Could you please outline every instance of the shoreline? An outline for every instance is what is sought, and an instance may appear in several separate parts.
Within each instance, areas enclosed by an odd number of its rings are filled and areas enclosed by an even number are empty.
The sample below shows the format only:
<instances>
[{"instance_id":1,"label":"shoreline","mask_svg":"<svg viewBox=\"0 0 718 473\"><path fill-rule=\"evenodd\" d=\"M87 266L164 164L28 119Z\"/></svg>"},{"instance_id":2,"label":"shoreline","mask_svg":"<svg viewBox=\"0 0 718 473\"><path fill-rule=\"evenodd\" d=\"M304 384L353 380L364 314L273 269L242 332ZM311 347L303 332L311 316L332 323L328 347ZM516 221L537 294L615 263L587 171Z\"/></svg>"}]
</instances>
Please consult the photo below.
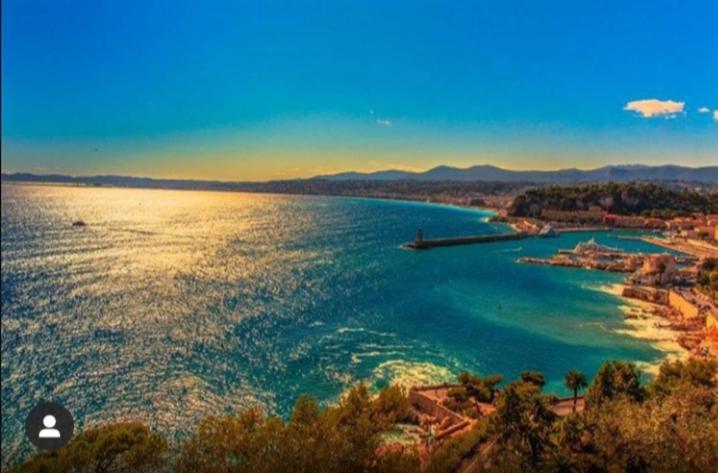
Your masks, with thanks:
<instances>
[{"instance_id":1,"label":"shoreline","mask_svg":"<svg viewBox=\"0 0 718 473\"><path fill-rule=\"evenodd\" d=\"M650 244L681 253L687 254L699 258L718 257L718 247L714 248L708 245L699 247L691 244L686 241L680 241L672 243L668 239L660 237L653 237L643 236L638 239L644 242Z\"/></svg>"},{"instance_id":2,"label":"shoreline","mask_svg":"<svg viewBox=\"0 0 718 473\"><path fill-rule=\"evenodd\" d=\"M482 207L456 203L417 199L403 197L339 194L323 194L288 192L273 192L242 189L183 188L130 186L110 185L94 186L87 184L59 182L50 182L3 180L4 184L34 187L63 187L89 189L127 189L152 191L157 190L162 191L226 193L235 194L253 194L277 196L294 196L318 198L324 197L354 199L362 199L392 202L411 203L425 205L433 205L467 211L486 212L493 214L489 218L494 217L500 209L495 207ZM511 224L504 222L489 222L509 226Z\"/></svg>"},{"instance_id":3,"label":"shoreline","mask_svg":"<svg viewBox=\"0 0 718 473\"><path fill-rule=\"evenodd\" d=\"M501 208L488 206L481 207L453 202L447 202L398 196L383 196L336 194L330 193L325 194L293 192L272 192L261 190L239 189L187 188L125 186L106 184L99 186L80 183L28 181L6 179L2 182L10 185L49 187L67 187L89 189L124 189L147 190L205 192L248 194L255 194L273 196L291 196L317 198L325 197L351 199L361 199L391 202L409 203L421 205L436 206L477 213L490 213L484 216L484 223L501 225L518 233L524 231L520 226L520 222L513 221L514 217L506 220L496 218ZM710 249L703 253L696 247L687 243L679 247L667 242L664 238L640 236L635 239L657 246L698 257L718 257L718 248ZM585 233L623 231L656 232L645 228L597 226L593 225L582 226L554 227L557 234L568 233ZM541 225L552 225L556 222L548 220L536 219Z\"/></svg>"},{"instance_id":4,"label":"shoreline","mask_svg":"<svg viewBox=\"0 0 718 473\"><path fill-rule=\"evenodd\" d=\"M653 362L635 362L645 372L653 375L657 374L657 370L663 362L676 360L685 361L691 357L691 351L680 344L679 338L683 332L670 326L670 319L662 317L657 313L664 307L658 304L623 296L622 291L626 287L624 283L616 283L612 284L597 286L597 290L616 297L619 303L618 308L623 314L624 327L616 330L614 332L639 340L646 341L654 348L665 355Z\"/></svg>"}]
</instances>

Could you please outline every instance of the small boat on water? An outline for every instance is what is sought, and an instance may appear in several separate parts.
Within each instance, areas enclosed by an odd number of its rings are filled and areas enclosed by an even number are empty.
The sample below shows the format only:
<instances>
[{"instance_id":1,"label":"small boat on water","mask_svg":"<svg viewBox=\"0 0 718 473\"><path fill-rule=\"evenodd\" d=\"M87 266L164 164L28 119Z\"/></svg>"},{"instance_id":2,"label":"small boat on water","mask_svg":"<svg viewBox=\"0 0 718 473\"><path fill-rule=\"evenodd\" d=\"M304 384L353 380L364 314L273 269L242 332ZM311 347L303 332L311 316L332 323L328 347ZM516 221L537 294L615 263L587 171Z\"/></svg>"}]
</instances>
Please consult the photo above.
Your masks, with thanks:
<instances>
[{"instance_id":1,"label":"small boat on water","mask_svg":"<svg viewBox=\"0 0 718 473\"><path fill-rule=\"evenodd\" d=\"M87 223L82 220L77 220L72 222L72 226L75 227L86 227L87 225Z\"/></svg>"},{"instance_id":2,"label":"small boat on water","mask_svg":"<svg viewBox=\"0 0 718 473\"><path fill-rule=\"evenodd\" d=\"M549 238L556 237L559 235L558 234L554 227L550 225L546 225L542 227L538 233L538 236L542 238Z\"/></svg>"},{"instance_id":3,"label":"small boat on water","mask_svg":"<svg viewBox=\"0 0 718 473\"><path fill-rule=\"evenodd\" d=\"M610 247L597 243L595 239L592 238L586 242L582 242L577 244L574 250L576 252L584 252L588 251L597 252L620 252L621 250L617 248Z\"/></svg>"},{"instance_id":4,"label":"small boat on water","mask_svg":"<svg viewBox=\"0 0 718 473\"><path fill-rule=\"evenodd\" d=\"M500 250L501 254L502 253L520 252L523 251L523 247L518 247L516 248Z\"/></svg>"},{"instance_id":5,"label":"small boat on water","mask_svg":"<svg viewBox=\"0 0 718 473\"><path fill-rule=\"evenodd\" d=\"M598 253L603 254L617 254L623 252L618 248L610 247L597 243L595 239L592 237L589 241L578 243L573 250L567 250L563 249L558 251L561 254L583 255L590 254L594 254Z\"/></svg>"}]
</instances>

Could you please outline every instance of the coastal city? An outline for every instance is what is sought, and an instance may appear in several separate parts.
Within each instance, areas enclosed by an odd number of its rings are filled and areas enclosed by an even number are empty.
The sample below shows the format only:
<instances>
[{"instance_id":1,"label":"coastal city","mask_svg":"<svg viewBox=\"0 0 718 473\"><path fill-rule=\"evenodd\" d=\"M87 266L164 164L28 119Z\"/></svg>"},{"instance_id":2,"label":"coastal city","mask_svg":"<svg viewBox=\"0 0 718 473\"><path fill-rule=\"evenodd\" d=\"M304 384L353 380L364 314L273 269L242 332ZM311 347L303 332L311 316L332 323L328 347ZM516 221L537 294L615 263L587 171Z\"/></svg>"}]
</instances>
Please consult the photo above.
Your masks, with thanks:
<instances>
[{"instance_id":1,"label":"coastal city","mask_svg":"<svg viewBox=\"0 0 718 473\"><path fill-rule=\"evenodd\" d=\"M629 252L597 243L593 238L577 244L574 248L561 249L550 258L519 257L517 263L564 267L582 270L595 270L628 274L617 293L622 297L635 302L625 314L626 319L650 320L654 327L671 331L677 342L685 351L684 359L718 360L718 214L694 214L666 219L612 214L597 206L575 211L544 210L538 218L512 217L509 204L496 213L495 221L509 224L516 232L482 237L461 237L432 241L424 241L422 229L418 231L416 240L408 244L409 248L418 249L493 242L535 237L544 238L558 238L562 233L619 232L619 239L635 239L665 250L648 253ZM422 454L428 457L435 446L452 437L459 437L472 429L479 418L493 414L497 408L493 403L476 401L472 406L471 415L462 414L466 409L457 409L456 398L467 400L465 383L411 387L408 398L416 411L417 422L420 427L419 438L423 439ZM557 417L584 410L584 397L552 399L548 407ZM475 454L455 471L475 471L483 465L494 445L493 441L485 441ZM640 233L628 235L630 229Z\"/></svg>"},{"instance_id":2,"label":"coastal city","mask_svg":"<svg viewBox=\"0 0 718 473\"><path fill-rule=\"evenodd\" d=\"M605 402L617 402L628 394L636 402L660 389L672 393L675 376L711 389L718 387L718 217L716 195L642 183L593 183L558 186L510 186L511 192L500 186L494 208L482 211L482 225L494 225L494 231L475 235L457 234L428 239L424 233L436 234L434 227L418 228L414 239L394 249L415 251L450 252L460 247L502 248L509 243L535 239L551 242L556 254L542 257L528 255L515 257L513 264L521 266L551 266L567 271L586 271L614 273L623 279L607 291L624 301L622 313L628 328L635 322L660 334L660 339L646 339L680 348L666 351L662 363L639 369L634 364L612 359L602 364L593 382L580 370L566 372L562 396L543 391L547 383L543 372L522 371L518 380L506 380L499 374L461 372L439 384L412 382L389 386L371 394L362 383L321 412L316 429L328 422L341 432L344 427L335 423L335 415L369 415L371 428L364 433L372 443L372 462L407 461L406 470L370 470L395 472L424 471L467 473L490 470L502 461L508 445L525 441L523 435L542 435L542 449L562 450L578 459L586 457L585 449L597 447L587 438L564 446L548 432L556 426L597 415L598 406ZM202 440L202 431L181 444L183 449L176 461L177 471L213 471L196 462L195 442L209 442L208 449L227 440L213 436ZM486 201L456 198L437 207L444 209L486 209ZM96 224L90 218L65 222L77 237L96 230ZM144 425L109 424L106 435L114 435L116 430L134 429L146 433ZM22 469L42 464L45 457L40 456L12 472L35 471ZM540 416L541 421L514 417L522 410ZM641 242L641 251L621 249L622 243ZM564 246L565 235L581 238L578 243ZM606 237L616 245L597 242ZM511 433L516 429L528 429L525 434ZM696 461L711 463L711 455ZM348 189L366 188L349 183ZM226 427L215 425L217 434ZM599 422L614 422L613 416ZM33 189L34 183L18 190ZM633 413L644 407L631 406ZM253 422L265 422L259 416ZM99 434L89 429L88 435Z\"/></svg>"},{"instance_id":3,"label":"coastal city","mask_svg":"<svg viewBox=\"0 0 718 473\"><path fill-rule=\"evenodd\" d=\"M1 148L1 471L9 473L718 473L718 91L717 0L421 1L71 0L2 0Z\"/></svg>"},{"instance_id":4,"label":"coastal city","mask_svg":"<svg viewBox=\"0 0 718 473\"><path fill-rule=\"evenodd\" d=\"M594 207L584 211L547 211L542 214L542 219L512 218L500 211L500 219L510 222L518 231L543 236L554 236L564 232L582 232L592 230L651 230L645 235L620 237L627 239L636 239L663 248L668 251L645 254L626 252L599 244L592 240L579 244L573 249L560 250L555 256L548 258L523 257L518 260L523 263L540 264L607 271L629 273L621 292L622 296L651 303L649 309L630 316L635 317L659 317L657 324L682 332L678 338L679 343L694 355L718 357L718 261L718 214L696 214L668 219L615 215Z\"/></svg>"},{"instance_id":5,"label":"coastal city","mask_svg":"<svg viewBox=\"0 0 718 473\"><path fill-rule=\"evenodd\" d=\"M654 304L648 314L666 319L666 325L684 332L678 339L682 346L696 354L718 356L718 276L714 273L718 262L718 214L693 215L668 219L620 216L607 213L598 207L583 211L555 211L545 212L542 219L511 219L504 213L500 215L521 231L542 236L558 235L563 232L581 232L589 230L651 230L640 236L622 236L628 239L633 238L663 248L668 251L646 254L629 253L589 241L578 245L573 249L561 250L551 258L521 258L519 262L629 273L621 293L625 297L642 300Z\"/></svg>"}]
</instances>

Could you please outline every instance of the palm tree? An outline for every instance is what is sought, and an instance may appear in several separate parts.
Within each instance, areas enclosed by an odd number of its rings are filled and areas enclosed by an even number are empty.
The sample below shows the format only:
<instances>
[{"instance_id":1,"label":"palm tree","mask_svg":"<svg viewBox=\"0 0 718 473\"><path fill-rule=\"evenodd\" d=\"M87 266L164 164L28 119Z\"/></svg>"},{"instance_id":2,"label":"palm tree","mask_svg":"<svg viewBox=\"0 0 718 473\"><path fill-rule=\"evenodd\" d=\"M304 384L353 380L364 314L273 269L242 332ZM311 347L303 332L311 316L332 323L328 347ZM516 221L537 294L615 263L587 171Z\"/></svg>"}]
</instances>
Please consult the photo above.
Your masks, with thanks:
<instances>
[{"instance_id":1,"label":"palm tree","mask_svg":"<svg viewBox=\"0 0 718 473\"><path fill-rule=\"evenodd\" d=\"M565 386L573 391L573 412L575 412L577 403L578 391L586 388L588 384L586 376L581 372L577 370L572 370L566 374L565 379Z\"/></svg>"}]
</instances>

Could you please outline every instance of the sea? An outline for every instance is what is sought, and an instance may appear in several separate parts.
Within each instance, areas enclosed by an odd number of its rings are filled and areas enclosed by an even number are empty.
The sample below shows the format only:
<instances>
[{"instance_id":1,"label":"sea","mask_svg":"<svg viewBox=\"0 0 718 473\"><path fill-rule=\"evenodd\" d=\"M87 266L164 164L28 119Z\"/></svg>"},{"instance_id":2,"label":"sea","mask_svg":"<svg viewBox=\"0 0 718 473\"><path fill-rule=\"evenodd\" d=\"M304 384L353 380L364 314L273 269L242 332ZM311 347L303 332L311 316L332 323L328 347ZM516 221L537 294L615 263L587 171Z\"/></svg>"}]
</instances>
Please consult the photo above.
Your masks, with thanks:
<instances>
[{"instance_id":1,"label":"sea","mask_svg":"<svg viewBox=\"0 0 718 473\"><path fill-rule=\"evenodd\" d=\"M406 386L454 380L461 371L517 377L522 370L538 370L547 376L546 390L567 396L563 375L574 368L592 377L604 361L618 358L635 362L648 372L671 352L639 327L624 321L625 302L609 289L625 276L597 271L520 264L519 256L544 257L588 239L629 251L663 251L618 232L574 233L556 237L413 251L402 248L422 228L426 238L503 233L511 229L488 221L493 212L434 204L358 198L14 184L2 183L2 451L4 466L34 451L24 436L24 418L39 400L58 401L72 412L78 429L121 419L141 420L170 437L183 438L205 415L230 413L259 403L267 412L287 417L299 395L308 394L327 404L336 401L348 388L362 381L375 390L395 382Z\"/></svg>"}]
</instances>

